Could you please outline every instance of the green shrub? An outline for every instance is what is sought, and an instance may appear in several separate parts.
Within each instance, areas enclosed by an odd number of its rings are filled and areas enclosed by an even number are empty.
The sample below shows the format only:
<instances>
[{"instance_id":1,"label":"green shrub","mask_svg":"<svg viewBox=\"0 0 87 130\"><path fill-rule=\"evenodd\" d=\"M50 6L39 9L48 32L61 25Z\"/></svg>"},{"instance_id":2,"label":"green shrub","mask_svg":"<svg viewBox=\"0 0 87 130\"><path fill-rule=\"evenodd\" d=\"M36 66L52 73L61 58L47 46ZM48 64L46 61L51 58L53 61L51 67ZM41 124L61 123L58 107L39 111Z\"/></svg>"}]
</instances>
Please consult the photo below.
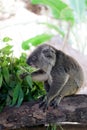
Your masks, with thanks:
<instances>
[{"instance_id":1,"label":"green shrub","mask_svg":"<svg viewBox=\"0 0 87 130\"><path fill-rule=\"evenodd\" d=\"M34 100L38 98L43 94L46 92L44 91L42 83L32 82L31 76L29 75L27 76L23 79L20 78L20 74L24 73L25 72L31 73L32 72L32 68L26 64L26 54L22 53L20 57L18 58L14 57L13 55L12 46L10 45L6 45L4 48L0 49L0 111L2 111L3 107L7 105L14 106L12 105L20 106L23 101L27 101Z\"/></svg>"}]
</instances>

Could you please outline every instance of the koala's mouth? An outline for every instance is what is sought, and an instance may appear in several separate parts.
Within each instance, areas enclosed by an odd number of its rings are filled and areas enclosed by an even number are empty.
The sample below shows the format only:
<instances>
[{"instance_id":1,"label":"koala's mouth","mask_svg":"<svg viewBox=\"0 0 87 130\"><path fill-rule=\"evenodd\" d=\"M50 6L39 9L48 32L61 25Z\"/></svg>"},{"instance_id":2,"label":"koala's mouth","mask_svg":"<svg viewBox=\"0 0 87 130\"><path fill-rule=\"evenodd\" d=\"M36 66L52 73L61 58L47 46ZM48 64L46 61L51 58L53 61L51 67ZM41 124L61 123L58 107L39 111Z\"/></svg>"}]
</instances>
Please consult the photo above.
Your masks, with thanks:
<instances>
[{"instance_id":1,"label":"koala's mouth","mask_svg":"<svg viewBox=\"0 0 87 130\"><path fill-rule=\"evenodd\" d=\"M38 68L39 67L31 63L28 63L28 65L34 68Z\"/></svg>"},{"instance_id":2,"label":"koala's mouth","mask_svg":"<svg viewBox=\"0 0 87 130\"><path fill-rule=\"evenodd\" d=\"M30 66L36 70L40 70L41 69L37 66L32 64Z\"/></svg>"},{"instance_id":3,"label":"koala's mouth","mask_svg":"<svg viewBox=\"0 0 87 130\"><path fill-rule=\"evenodd\" d=\"M29 63L27 64L35 70L38 71L38 70L42 70L39 66L35 65L31 62L27 62Z\"/></svg>"}]
</instances>

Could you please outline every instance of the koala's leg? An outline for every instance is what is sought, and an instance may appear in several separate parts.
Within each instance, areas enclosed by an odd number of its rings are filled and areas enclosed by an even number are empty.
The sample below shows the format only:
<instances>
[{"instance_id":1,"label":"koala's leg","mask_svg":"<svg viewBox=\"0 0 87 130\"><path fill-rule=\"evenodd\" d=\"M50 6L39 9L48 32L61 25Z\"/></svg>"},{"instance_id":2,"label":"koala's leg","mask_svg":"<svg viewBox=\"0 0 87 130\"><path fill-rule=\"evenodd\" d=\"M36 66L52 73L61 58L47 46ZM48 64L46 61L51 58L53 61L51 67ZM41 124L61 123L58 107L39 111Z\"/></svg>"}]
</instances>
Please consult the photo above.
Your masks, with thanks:
<instances>
[{"instance_id":1,"label":"koala's leg","mask_svg":"<svg viewBox=\"0 0 87 130\"><path fill-rule=\"evenodd\" d=\"M45 72L41 70L38 70L32 73L31 74L32 80L35 81L47 81L48 77L48 74Z\"/></svg>"},{"instance_id":2,"label":"koala's leg","mask_svg":"<svg viewBox=\"0 0 87 130\"><path fill-rule=\"evenodd\" d=\"M74 79L72 79L70 78L67 83L66 83L64 87L60 93L60 95L64 96L62 97L75 94L79 88L77 84Z\"/></svg>"},{"instance_id":3,"label":"koala's leg","mask_svg":"<svg viewBox=\"0 0 87 130\"><path fill-rule=\"evenodd\" d=\"M60 92L58 96L56 97L54 101L53 106L55 109L59 104L60 102L63 97L75 94L79 88L77 84L74 79L70 78L69 79L63 88Z\"/></svg>"},{"instance_id":4,"label":"koala's leg","mask_svg":"<svg viewBox=\"0 0 87 130\"><path fill-rule=\"evenodd\" d=\"M64 72L60 72L58 76L57 74L57 77L54 77L53 80L52 84L51 84L49 92L48 91L46 102L45 100L44 110L46 110L50 104L53 99L55 99L55 97L57 97L63 88L64 86L67 82L69 78L69 75L68 74Z\"/></svg>"}]
</instances>

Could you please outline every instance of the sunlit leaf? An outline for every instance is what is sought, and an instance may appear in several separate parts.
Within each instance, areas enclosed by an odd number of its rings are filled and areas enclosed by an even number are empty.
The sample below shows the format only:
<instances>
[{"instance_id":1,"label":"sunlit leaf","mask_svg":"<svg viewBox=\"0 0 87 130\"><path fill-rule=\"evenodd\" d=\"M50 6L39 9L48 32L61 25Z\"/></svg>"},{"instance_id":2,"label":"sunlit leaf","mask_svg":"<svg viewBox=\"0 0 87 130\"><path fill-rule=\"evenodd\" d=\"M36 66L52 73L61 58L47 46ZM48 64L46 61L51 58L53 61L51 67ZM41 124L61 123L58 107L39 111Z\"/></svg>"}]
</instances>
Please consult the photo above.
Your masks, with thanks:
<instances>
[{"instance_id":1,"label":"sunlit leaf","mask_svg":"<svg viewBox=\"0 0 87 130\"><path fill-rule=\"evenodd\" d=\"M36 46L52 38L52 35L50 34L40 34L42 35L38 35L23 42L22 44L22 48L25 50L29 49L32 43L33 46Z\"/></svg>"},{"instance_id":2,"label":"sunlit leaf","mask_svg":"<svg viewBox=\"0 0 87 130\"><path fill-rule=\"evenodd\" d=\"M14 51L11 50L13 46L11 45L7 45L0 50L3 54L8 55L12 53Z\"/></svg>"},{"instance_id":3,"label":"sunlit leaf","mask_svg":"<svg viewBox=\"0 0 87 130\"><path fill-rule=\"evenodd\" d=\"M72 22L74 21L74 17L72 9L69 8L67 4L60 0L31 0L32 2L32 4L42 4L48 7L50 7L50 8L52 11L54 17L57 18L57 19L65 20L67 21L68 20ZM61 11L63 11L67 8L68 8L68 12L66 13L72 14L69 19L69 15L67 19L67 14L66 17L64 15L63 19L62 19L61 15ZM71 17L72 17L72 18L71 19Z\"/></svg>"},{"instance_id":4,"label":"sunlit leaf","mask_svg":"<svg viewBox=\"0 0 87 130\"><path fill-rule=\"evenodd\" d=\"M73 14L70 10L69 8L65 8L65 9L61 11L60 16L62 20L66 20L65 19L68 21L72 21L72 23L74 23Z\"/></svg>"},{"instance_id":5,"label":"sunlit leaf","mask_svg":"<svg viewBox=\"0 0 87 130\"><path fill-rule=\"evenodd\" d=\"M4 67L8 65L8 61L4 60L2 64L2 67Z\"/></svg>"},{"instance_id":6,"label":"sunlit leaf","mask_svg":"<svg viewBox=\"0 0 87 130\"><path fill-rule=\"evenodd\" d=\"M9 37L4 37L3 40L3 42L8 42L13 40Z\"/></svg>"}]
</instances>

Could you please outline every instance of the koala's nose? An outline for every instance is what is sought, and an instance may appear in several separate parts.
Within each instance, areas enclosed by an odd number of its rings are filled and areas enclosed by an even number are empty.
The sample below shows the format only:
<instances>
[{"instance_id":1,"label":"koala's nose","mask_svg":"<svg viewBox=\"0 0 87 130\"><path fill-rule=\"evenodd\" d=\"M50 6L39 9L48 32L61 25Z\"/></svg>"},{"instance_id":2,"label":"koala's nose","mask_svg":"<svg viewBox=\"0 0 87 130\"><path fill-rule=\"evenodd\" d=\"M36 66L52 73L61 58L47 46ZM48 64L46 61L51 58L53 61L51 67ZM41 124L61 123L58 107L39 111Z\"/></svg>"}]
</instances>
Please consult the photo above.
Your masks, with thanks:
<instances>
[{"instance_id":1,"label":"koala's nose","mask_svg":"<svg viewBox=\"0 0 87 130\"><path fill-rule=\"evenodd\" d=\"M29 66L33 66L33 64L31 58L28 58L26 62Z\"/></svg>"},{"instance_id":2,"label":"koala's nose","mask_svg":"<svg viewBox=\"0 0 87 130\"><path fill-rule=\"evenodd\" d=\"M26 61L26 62L29 66L31 63L29 57Z\"/></svg>"}]
</instances>

